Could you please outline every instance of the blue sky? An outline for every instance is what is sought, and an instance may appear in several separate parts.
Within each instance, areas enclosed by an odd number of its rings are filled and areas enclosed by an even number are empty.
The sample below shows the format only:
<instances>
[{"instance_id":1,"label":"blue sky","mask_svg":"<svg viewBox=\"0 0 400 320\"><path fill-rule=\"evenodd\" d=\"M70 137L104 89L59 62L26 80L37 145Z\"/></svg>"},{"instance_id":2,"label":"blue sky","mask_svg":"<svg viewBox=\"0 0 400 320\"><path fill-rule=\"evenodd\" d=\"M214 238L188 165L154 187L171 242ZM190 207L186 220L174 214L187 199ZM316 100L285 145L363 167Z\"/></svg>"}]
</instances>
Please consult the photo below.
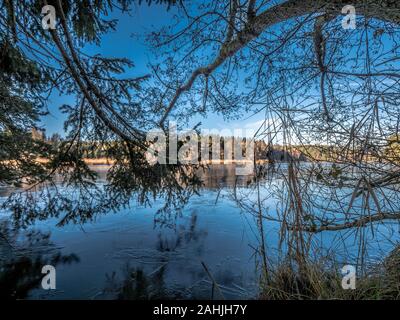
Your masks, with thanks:
<instances>
[{"instance_id":1,"label":"blue sky","mask_svg":"<svg viewBox=\"0 0 400 320\"><path fill-rule=\"evenodd\" d=\"M135 68L128 71L127 76L140 76L151 72L146 66L152 57L151 53L143 39L131 35L143 35L148 32L155 30L162 26L170 24L174 11L173 7L169 12L164 6L153 5L149 6L145 5L141 5L134 8L131 15L116 13L110 18L117 18L119 21L116 31L104 35L100 46L89 45L84 48L85 51L91 54L99 53L105 56L124 57L131 59L135 64ZM208 114L205 118L197 116L192 119L193 124L200 122L202 123L202 128L213 129L257 128L264 118L262 114L258 114L254 116L250 114L243 114L243 120L229 121L225 121L222 115L212 114ZM74 98L69 96L61 96L55 91L50 98L49 109L50 114L46 116L42 119L43 126L46 130L47 135L51 135L54 133L59 133L63 135L63 123L65 119L64 115L59 111L59 107L63 104L74 104Z\"/></svg>"}]
</instances>

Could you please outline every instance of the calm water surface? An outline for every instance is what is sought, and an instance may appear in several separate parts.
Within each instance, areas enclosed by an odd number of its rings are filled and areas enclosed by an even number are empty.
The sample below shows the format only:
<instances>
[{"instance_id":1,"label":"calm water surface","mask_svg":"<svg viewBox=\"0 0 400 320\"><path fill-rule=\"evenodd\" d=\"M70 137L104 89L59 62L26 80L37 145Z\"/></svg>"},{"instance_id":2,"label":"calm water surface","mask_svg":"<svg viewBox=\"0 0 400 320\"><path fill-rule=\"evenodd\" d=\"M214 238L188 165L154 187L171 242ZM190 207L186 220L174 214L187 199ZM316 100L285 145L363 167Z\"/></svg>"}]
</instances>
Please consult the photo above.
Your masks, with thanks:
<instances>
[{"instance_id":1,"label":"calm water surface","mask_svg":"<svg viewBox=\"0 0 400 320\"><path fill-rule=\"evenodd\" d=\"M148 291L174 298L210 298L212 294L212 281L205 271L204 264L220 286L225 298L251 298L256 296L258 286L257 265L251 245L255 246L257 241L251 229L255 225L235 205L229 198L231 193L228 188L217 189L217 186L226 186L232 183L234 168L225 169L222 165L217 175L207 175L206 187L199 196L192 197L180 216L173 220L175 227L165 226L155 222L157 209L163 206L163 200L156 201L151 208L138 206L99 216L92 222L80 225L72 224L62 227L56 227L58 220L52 219L36 222L32 229L50 233L50 239L63 255L75 254L79 258L78 262L57 265L57 291L31 290L29 298L40 298L107 299L117 297L126 279L137 278L145 283ZM2 189L3 198L11 191ZM9 219L7 213L2 213L2 220ZM106 168L97 167L101 174Z\"/></svg>"},{"instance_id":2,"label":"calm water surface","mask_svg":"<svg viewBox=\"0 0 400 320\"><path fill-rule=\"evenodd\" d=\"M204 264L219 285L225 298L238 299L256 298L258 291L259 275L259 262L254 250L258 246L257 225L254 217L240 210L232 199L232 186L234 182L234 167L222 166L204 177L206 184L200 195L192 197L180 216L173 220L175 227L169 227L155 222L157 209L161 208L163 204L162 200L156 201L151 208L136 206L105 215L98 216L94 221L80 225L72 224L62 227L56 227L58 220L52 219L38 222L31 228L50 233L50 240L62 255L75 254L79 260L66 264L57 265L57 289L53 291L46 291L39 289L30 290L27 298L56 299L112 299L116 298L161 297L186 299L201 298L219 298L218 292L212 289L212 280L205 270ZM266 222L265 234L268 247L274 250L278 247L278 233L279 227L276 223ZM325 233L322 240L329 245L339 236L336 234ZM246 186L248 177L241 177L240 184ZM1 214L1 220L10 220L6 212ZM98 171L104 174L106 168L98 166ZM3 199L9 190L2 189ZM348 239L351 248L352 240Z\"/></svg>"}]
</instances>

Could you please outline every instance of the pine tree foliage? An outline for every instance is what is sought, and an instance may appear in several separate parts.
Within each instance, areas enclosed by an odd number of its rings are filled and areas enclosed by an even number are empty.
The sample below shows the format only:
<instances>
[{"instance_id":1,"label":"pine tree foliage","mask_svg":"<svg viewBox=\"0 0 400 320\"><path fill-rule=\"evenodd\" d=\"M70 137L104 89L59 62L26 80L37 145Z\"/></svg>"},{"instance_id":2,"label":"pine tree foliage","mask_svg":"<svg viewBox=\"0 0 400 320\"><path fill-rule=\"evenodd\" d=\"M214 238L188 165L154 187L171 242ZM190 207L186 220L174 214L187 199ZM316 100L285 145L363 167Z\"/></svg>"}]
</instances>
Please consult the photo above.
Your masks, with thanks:
<instances>
[{"instance_id":1,"label":"pine tree foliage","mask_svg":"<svg viewBox=\"0 0 400 320\"><path fill-rule=\"evenodd\" d=\"M131 78L124 77L125 72L134 68L134 62L124 58L105 57L101 55L88 55L82 48L88 44L99 45L103 35L116 29L117 21L107 18L112 11L128 11L135 1L85 0L81 1L39 0L16 1L8 0L0 6L0 38L1 95L0 136L1 141L0 160L0 184L26 184L26 191L14 193L3 206L13 211L15 216L22 224L26 224L38 217L66 215L59 223L89 219L98 213L112 210L128 203L134 192L141 203L149 203L151 198L163 196L172 200L166 202L168 207L179 206L198 187L199 181L182 166L150 165L145 159L146 144L143 129L150 124L144 117L142 84L148 79L147 75ZM75 97L76 105L64 105L60 108L66 115L65 128L68 135L56 145L33 138L30 132L37 128L40 117L46 113L49 95L54 92ZM115 164L107 177L108 183L105 187L97 184L97 174L82 161L88 145L101 145L106 158L114 160ZM57 29L43 30L41 23L41 8L46 5L54 6L57 13ZM159 4L168 9L176 1L146 1L148 5ZM43 158L49 161L37 162L37 158ZM61 184L63 192L58 191Z\"/></svg>"}]
</instances>

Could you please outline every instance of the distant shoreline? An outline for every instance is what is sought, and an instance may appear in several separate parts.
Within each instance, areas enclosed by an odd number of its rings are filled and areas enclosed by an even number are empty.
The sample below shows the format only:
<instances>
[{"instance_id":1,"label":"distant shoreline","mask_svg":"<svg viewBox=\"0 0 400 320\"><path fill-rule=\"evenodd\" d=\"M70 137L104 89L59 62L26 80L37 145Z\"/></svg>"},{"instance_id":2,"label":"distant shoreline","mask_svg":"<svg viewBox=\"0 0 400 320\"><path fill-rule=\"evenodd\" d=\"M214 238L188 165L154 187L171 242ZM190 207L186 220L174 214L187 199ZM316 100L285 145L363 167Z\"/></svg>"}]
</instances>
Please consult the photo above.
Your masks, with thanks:
<instances>
[{"instance_id":1,"label":"distant shoreline","mask_svg":"<svg viewBox=\"0 0 400 320\"><path fill-rule=\"evenodd\" d=\"M254 162L250 160L203 160L199 162L199 164L208 165L242 165ZM91 166L102 165L113 166L116 162L116 160L103 157L101 158L94 158L96 159L88 158L83 158L84 163ZM255 161L258 164L267 164L272 161L265 159L259 159ZM38 158L35 160L39 163L44 164L49 162L49 160L44 158ZM323 163L327 162L332 163L336 163L340 164L341 162L330 161L326 160L313 160L316 162ZM11 160L0 161L0 164L11 164L15 161ZM287 161L282 161L276 160L276 162L289 162ZM369 160L369 163L375 162L378 163L378 162ZM300 162L308 162L311 160L305 161L304 160Z\"/></svg>"},{"instance_id":2,"label":"distant shoreline","mask_svg":"<svg viewBox=\"0 0 400 320\"><path fill-rule=\"evenodd\" d=\"M242 165L248 163L252 163L252 161L250 160L204 160L199 162L202 164L222 164L226 165L231 164L240 164ZM88 165L111 165L115 164L116 160L111 159L107 158L97 158L93 159L89 158L84 158L83 161ZM49 159L39 158L36 160L40 163L47 163ZM262 164L270 162L267 160L261 159L256 161L257 164Z\"/></svg>"}]
</instances>

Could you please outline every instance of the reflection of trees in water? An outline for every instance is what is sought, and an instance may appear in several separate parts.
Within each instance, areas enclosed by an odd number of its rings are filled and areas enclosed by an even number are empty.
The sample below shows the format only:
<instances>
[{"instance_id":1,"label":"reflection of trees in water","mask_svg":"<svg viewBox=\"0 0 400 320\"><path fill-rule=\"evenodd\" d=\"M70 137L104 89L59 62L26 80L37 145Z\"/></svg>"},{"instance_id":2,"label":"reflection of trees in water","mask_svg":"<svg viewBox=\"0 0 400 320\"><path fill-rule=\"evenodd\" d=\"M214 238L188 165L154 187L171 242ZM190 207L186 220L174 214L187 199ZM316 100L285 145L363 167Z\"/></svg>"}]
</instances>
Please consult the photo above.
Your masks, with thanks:
<instances>
[{"instance_id":1,"label":"reflection of trees in water","mask_svg":"<svg viewBox=\"0 0 400 320\"><path fill-rule=\"evenodd\" d=\"M198 230L197 225L198 217L196 213L193 213L190 218L189 226L181 225L176 226L172 235L166 234L160 231L158 235L157 250L163 252L175 251L177 249L187 245L191 243L198 243L207 236L207 231L203 230Z\"/></svg>"},{"instance_id":2,"label":"reflection of trees in water","mask_svg":"<svg viewBox=\"0 0 400 320\"><path fill-rule=\"evenodd\" d=\"M172 290L167 287L165 283L166 264L161 265L159 268L147 273L141 268L135 268L127 264L122 271L122 279L119 279L116 273L114 272L110 275L106 275L106 285L102 292L95 296L95 298L100 298L126 300L140 300L163 299L181 299L184 297L180 295L179 290Z\"/></svg>"},{"instance_id":3,"label":"reflection of trees in water","mask_svg":"<svg viewBox=\"0 0 400 320\"><path fill-rule=\"evenodd\" d=\"M240 168L240 165L232 164L212 164L201 169L197 173L203 182L205 187L209 189L216 189L224 187L247 186L254 182L253 176L247 175L236 175L236 168Z\"/></svg>"},{"instance_id":4,"label":"reflection of trees in water","mask_svg":"<svg viewBox=\"0 0 400 320\"><path fill-rule=\"evenodd\" d=\"M20 231L10 226L8 222L1 221L0 224L0 298L7 299L22 299L27 298L31 290L38 288L44 275L41 272L43 266L48 265L56 266L62 264L69 264L80 260L75 254L63 255L61 253L50 240L50 234L37 231Z\"/></svg>"},{"instance_id":5,"label":"reflection of trees in water","mask_svg":"<svg viewBox=\"0 0 400 320\"><path fill-rule=\"evenodd\" d=\"M196 298L197 292L192 292L196 286L200 286L200 293L206 292L206 296L208 299L211 288L210 284L203 281L208 279L201 266L200 262L195 259L203 249L203 241L207 235L207 231L199 229L197 214L193 213L184 224L178 224L175 229L167 228L163 228L159 231L156 246L156 252L152 251L147 255L129 255L129 249L124 253L128 259L134 259L134 264L131 262L126 264L121 273L115 272L106 276L106 284L104 289L93 297L97 299L146 299L177 299ZM189 275L196 279L194 283L185 283L180 282L178 273L178 281L176 278L176 270L169 268L175 268L177 263L180 265L179 261L182 261ZM144 268L143 265L151 265L153 269ZM225 274L221 272L217 275L221 277Z\"/></svg>"},{"instance_id":6,"label":"reflection of trees in water","mask_svg":"<svg viewBox=\"0 0 400 320\"><path fill-rule=\"evenodd\" d=\"M218 284L214 284L204 270L199 273L197 282L189 285L173 285L167 282L167 271L168 265L165 263L159 267L152 271L146 272L140 267L133 267L127 264L123 270L121 279L115 271L110 275L106 274L106 281L105 288L92 298L99 299L139 300L156 300L161 299L165 300L188 299L211 299L225 297L247 297L248 293L245 289L235 284L232 271L227 269L218 271L215 278Z\"/></svg>"},{"instance_id":7,"label":"reflection of trees in water","mask_svg":"<svg viewBox=\"0 0 400 320\"><path fill-rule=\"evenodd\" d=\"M121 149L118 159L114 165L110 167L106 175L106 180L100 181L96 172L92 170L81 160L77 163L69 162L64 163L63 167L57 171L58 175L53 176L44 182L30 186L23 190L17 190L8 197L5 202L1 204L0 208L11 211L16 223L22 226L31 225L36 221L51 218L57 218L59 227L71 223L84 223L92 221L99 215L117 211L122 208L129 207L136 200L135 204L151 206L155 200L162 199L163 207L158 210L161 223L167 223L179 213L192 195L198 191L202 184L196 173L198 166L184 165L150 165L146 160L132 159L127 162L122 153L124 149Z\"/></svg>"}]
</instances>

